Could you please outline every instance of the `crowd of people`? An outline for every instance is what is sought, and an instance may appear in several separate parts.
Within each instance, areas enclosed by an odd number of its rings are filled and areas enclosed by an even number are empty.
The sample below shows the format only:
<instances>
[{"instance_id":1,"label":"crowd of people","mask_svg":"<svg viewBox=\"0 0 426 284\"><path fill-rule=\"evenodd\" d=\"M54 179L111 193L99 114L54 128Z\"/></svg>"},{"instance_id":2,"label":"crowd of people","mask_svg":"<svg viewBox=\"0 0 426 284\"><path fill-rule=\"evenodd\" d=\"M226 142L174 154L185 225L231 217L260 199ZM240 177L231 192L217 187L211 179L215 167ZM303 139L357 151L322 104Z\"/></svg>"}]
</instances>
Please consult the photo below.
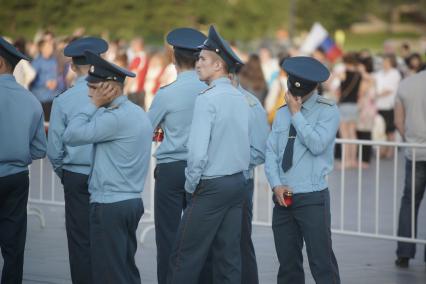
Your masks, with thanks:
<instances>
[{"instance_id":1,"label":"crowd of people","mask_svg":"<svg viewBox=\"0 0 426 284\"><path fill-rule=\"evenodd\" d=\"M338 136L343 139L373 139L395 141L395 127L393 119L393 110L396 93L400 80L425 69L425 65L422 54L411 50L409 43L403 43L398 49L387 47L382 54L374 55L367 49L354 52L346 52L339 60L331 62L319 48L311 55L330 68L332 72L330 79L321 86L322 95L338 102L341 115L341 123ZM81 35L79 29L74 36L64 37L57 37L50 31L39 32L33 41L27 41L23 38L18 38L13 41L17 49L35 59L31 63L22 60L13 71L17 81L32 92L42 104L46 121L49 121L52 102L55 96L61 93L74 84L75 73L71 71L69 58L63 56L63 49L70 42ZM126 81L124 92L133 102L147 110L159 88L169 84L176 79L176 71L172 63L172 48L166 44L160 48L146 45L142 37L135 37L129 42L122 40L113 40L109 42L109 48L105 55L106 59L135 73L136 77ZM241 85L255 95L261 102L268 114L268 119L271 125L277 109L285 104L284 95L287 90L286 82L287 74L279 67L286 58L300 54L297 49L285 46L280 49L265 43L252 53L244 51L233 45L234 49L245 63L238 74ZM337 167L358 168L357 145L348 145L345 152L344 162ZM368 168L372 152L371 146L363 149L361 167ZM380 155L384 158L391 158L394 151L390 148L382 147ZM338 150L335 158L341 158Z\"/></svg>"}]
</instances>

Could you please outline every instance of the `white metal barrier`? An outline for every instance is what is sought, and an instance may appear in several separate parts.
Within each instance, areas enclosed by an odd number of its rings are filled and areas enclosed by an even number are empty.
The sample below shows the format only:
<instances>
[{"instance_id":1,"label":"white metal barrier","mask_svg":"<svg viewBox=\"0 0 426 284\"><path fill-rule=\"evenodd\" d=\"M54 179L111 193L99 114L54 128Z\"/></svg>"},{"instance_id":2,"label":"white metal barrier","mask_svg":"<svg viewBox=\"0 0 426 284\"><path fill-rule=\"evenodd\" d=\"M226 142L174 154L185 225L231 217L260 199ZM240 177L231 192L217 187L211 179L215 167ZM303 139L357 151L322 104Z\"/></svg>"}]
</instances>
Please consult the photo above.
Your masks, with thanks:
<instances>
[{"instance_id":1,"label":"white metal barrier","mask_svg":"<svg viewBox=\"0 0 426 284\"><path fill-rule=\"evenodd\" d=\"M337 202L332 202L332 229L333 233L348 235L426 244L426 237L414 237L415 226L412 221L412 238L397 237L398 194L402 194L402 186L398 184L403 178L398 179L399 174L404 176L404 171L400 169L401 154L397 151L401 148L412 148L412 160L416 161L416 149L426 149L426 145L388 142L378 142L363 140L347 140L337 139L335 143L342 144L342 170L336 170L328 177L331 199ZM34 162L30 170L30 185L29 208L28 213L39 217L42 226L46 225L43 210L35 205L43 205L64 206L63 192L61 183L53 171L47 159ZM262 165L255 170L255 186L253 200L253 225L272 226L272 211L273 207L272 194L264 173ZM144 241L147 235L154 227L154 180L153 173L155 166L155 159L152 157L145 187L142 197L144 201L145 212L140 222L147 225L141 229L140 242ZM358 145L358 169L349 171L344 168L345 162L345 147L348 143ZM376 150L374 161L375 167L366 170L361 167L363 146L375 146ZM380 174L383 167L387 169L391 166L392 188L391 201L380 197L384 190L381 184L391 182L386 175L383 183ZM382 161L379 155L379 148L386 146L394 147L394 156L393 161ZM412 200L411 217L413 221L415 215L414 208L415 174L413 162L412 185ZM346 213L355 202L357 207L352 209L352 215ZM388 209L392 207L392 219L388 220ZM374 198L374 202L368 209L366 203ZM374 180L374 187L369 183ZM352 203L345 200L351 198ZM346 186L349 180L350 186ZM350 217L356 215L355 219ZM367 186L362 185L367 182Z\"/></svg>"},{"instance_id":2,"label":"white metal barrier","mask_svg":"<svg viewBox=\"0 0 426 284\"><path fill-rule=\"evenodd\" d=\"M30 187L27 211L27 214L35 216L39 218L42 229L46 226L46 219L42 207L36 205L61 206L65 206L63 186L60 180L53 170L50 163L47 158L45 158L34 162L30 167ZM144 214L139 223L148 223L147 227L143 227L140 238L141 242L145 239L147 233L154 228L153 221L154 223L154 182L153 171L155 167L155 159L151 158L144 190L142 193L142 197L144 204Z\"/></svg>"},{"instance_id":3,"label":"white metal barrier","mask_svg":"<svg viewBox=\"0 0 426 284\"><path fill-rule=\"evenodd\" d=\"M381 142L362 140L350 140L336 139L336 143L341 145L342 166L342 170L334 170L332 174L328 177L331 200L335 195L339 195L340 203L334 202L334 209L332 205L332 218L335 224L332 223L332 232L338 234L366 237L407 242L426 244L426 232L423 238L419 236L415 238L415 221L411 223L411 238L406 238L397 236L397 224L399 209L397 206L400 200L397 195L403 192L403 186L398 184L398 175L402 175L402 181L406 171L398 170L400 160L403 154L399 153L399 148L408 148L412 149L411 161L416 161L416 149L426 149L426 145L422 144L414 144L390 142ZM272 226L272 192L266 180L263 167L257 167L255 174L255 187L253 199L253 224L265 226ZM387 218L380 218L381 204L380 192L385 189L381 186L381 167L380 148L385 146L394 147L394 153L393 161L385 161L387 164L392 163L392 170L391 175L387 174L384 179L392 178L392 198L383 200L391 203L381 205L387 209L392 208L392 221L389 228L389 224L379 221ZM345 169L345 147L350 144L354 144L358 146L358 166L356 170L349 170ZM346 220L352 216L347 217L345 214L349 205L345 197L350 192L356 199L356 223L353 229L349 229ZM375 147L375 157L372 161L376 166L367 170L361 167L362 159L363 146L371 146ZM369 209L373 214L373 219L366 218L363 214L365 207L363 203L365 192L366 190L370 194L369 198L374 198L374 207ZM415 163L412 163L412 181L411 193L412 197L411 216L412 221L415 219L415 211L414 207L415 193ZM363 187L363 180L368 173L370 177L374 172L374 186L369 185ZM351 172L353 178L349 181L355 182L357 188L347 186L347 179L348 172ZM373 223L373 228L366 228L363 225L363 216L365 221ZM266 218L262 215L259 209L267 207L267 213ZM331 185L331 177L335 182ZM336 182L339 177L340 181L339 184ZM339 222L335 221L339 218Z\"/></svg>"}]
</instances>

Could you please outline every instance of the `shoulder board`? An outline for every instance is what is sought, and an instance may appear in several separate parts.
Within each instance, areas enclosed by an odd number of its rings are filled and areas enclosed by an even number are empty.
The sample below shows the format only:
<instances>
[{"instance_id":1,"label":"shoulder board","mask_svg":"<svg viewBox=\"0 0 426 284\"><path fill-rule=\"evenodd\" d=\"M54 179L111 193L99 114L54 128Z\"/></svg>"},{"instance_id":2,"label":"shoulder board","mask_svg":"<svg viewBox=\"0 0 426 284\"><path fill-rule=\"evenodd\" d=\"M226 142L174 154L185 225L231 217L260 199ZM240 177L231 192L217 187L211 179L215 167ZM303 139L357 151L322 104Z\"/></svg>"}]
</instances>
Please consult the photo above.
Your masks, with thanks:
<instances>
[{"instance_id":1,"label":"shoulder board","mask_svg":"<svg viewBox=\"0 0 426 284\"><path fill-rule=\"evenodd\" d=\"M334 101L321 96L320 95L317 99L317 102L320 103L325 104L331 106L335 105L335 102Z\"/></svg>"},{"instance_id":2,"label":"shoulder board","mask_svg":"<svg viewBox=\"0 0 426 284\"><path fill-rule=\"evenodd\" d=\"M170 86L174 83L176 82L176 80L174 81L159 88L159 89L163 89Z\"/></svg>"},{"instance_id":3,"label":"shoulder board","mask_svg":"<svg viewBox=\"0 0 426 284\"><path fill-rule=\"evenodd\" d=\"M68 90L72 88L71 86L70 88L69 88L65 90L60 93L59 93L56 95L55 96L56 99L58 97L67 91Z\"/></svg>"},{"instance_id":4,"label":"shoulder board","mask_svg":"<svg viewBox=\"0 0 426 284\"><path fill-rule=\"evenodd\" d=\"M111 106L110 106L106 109L111 110L118 109L119 107L119 105L113 105Z\"/></svg>"},{"instance_id":5,"label":"shoulder board","mask_svg":"<svg viewBox=\"0 0 426 284\"><path fill-rule=\"evenodd\" d=\"M199 95L203 94L215 87L215 85L212 85L210 86L204 90L199 93Z\"/></svg>"},{"instance_id":6,"label":"shoulder board","mask_svg":"<svg viewBox=\"0 0 426 284\"><path fill-rule=\"evenodd\" d=\"M244 94L247 101L250 107L255 107L253 106L257 105L257 101L249 95L248 94Z\"/></svg>"},{"instance_id":7,"label":"shoulder board","mask_svg":"<svg viewBox=\"0 0 426 284\"><path fill-rule=\"evenodd\" d=\"M279 109L283 108L287 106L287 104L285 104L279 107L277 108Z\"/></svg>"}]
</instances>

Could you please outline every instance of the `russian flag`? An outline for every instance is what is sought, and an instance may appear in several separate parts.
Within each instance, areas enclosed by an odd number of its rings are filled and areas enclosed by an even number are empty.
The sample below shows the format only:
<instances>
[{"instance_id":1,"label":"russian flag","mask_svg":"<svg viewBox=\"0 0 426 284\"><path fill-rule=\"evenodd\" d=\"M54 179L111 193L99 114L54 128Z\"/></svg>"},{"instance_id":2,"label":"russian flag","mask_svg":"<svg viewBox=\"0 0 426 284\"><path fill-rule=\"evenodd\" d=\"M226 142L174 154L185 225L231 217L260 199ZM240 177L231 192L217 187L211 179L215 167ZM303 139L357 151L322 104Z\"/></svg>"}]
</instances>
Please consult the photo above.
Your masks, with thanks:
<instances>
[{"instance_id":1,"label":"russian flag","mask_svg":"<svg viewBox=\"0 0 426 284\"><path fill-rule=\"evenodd\" d=\"M342 56L343 54L342 50L340 49L329 35L325 28L319 23L316 23L312 26L311 30L303 43L301 47L301 52L306 54L310 54L318 48L322 50L325 54L328 60L334 62L338 58Z\"/></svg>"}]
</instances>

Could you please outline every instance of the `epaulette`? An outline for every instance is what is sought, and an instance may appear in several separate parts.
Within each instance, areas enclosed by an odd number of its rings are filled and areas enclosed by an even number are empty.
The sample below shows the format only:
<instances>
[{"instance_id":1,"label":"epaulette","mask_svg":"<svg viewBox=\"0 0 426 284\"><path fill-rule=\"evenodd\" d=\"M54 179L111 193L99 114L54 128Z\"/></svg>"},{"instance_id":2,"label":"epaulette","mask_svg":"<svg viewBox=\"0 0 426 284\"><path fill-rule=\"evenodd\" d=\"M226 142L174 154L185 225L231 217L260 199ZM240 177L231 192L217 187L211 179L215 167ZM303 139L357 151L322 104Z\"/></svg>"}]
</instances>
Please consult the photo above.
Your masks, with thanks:
<instances>
[{"instance_id":1,"label":"epaulette","mask_svg":"<svg viewBox=\"0 0 426 284\"><path fill-rule=\"evenodd\" d=\"M285 104L277 108L279 109L283 108L287 106L286 102Z\"/></svg>"},{"instance_id":2,"label":"epaulette","mask_svg":"<svg viewBox=\"0 0 426 284\"><path fill-rule=\"evenodd\" d=\"M176 82L176 80L174 81L159 88L159 89L163 89L167 87L172 85L172 84Z\"/></svg>"},{"instance_id":3,"label":"epaulette","mask_svg":"<svg viewBox=\"0 0 426 284\"><path fill-rule=\"evenodd\" d=\"M110 106L106 109L111 110L118 109L119 107L119 105L113 105L111 106Z\"/></svg>"},{"instance_id":4,"label":"epaulette","mask_svg":"<svg viewBox=\"0 0 426 284\"><path fill-rule=\"evenodd\" d=\"M61 92L56 95L55 96L56 99L58 97L67 91L68 90L72 88L72 87L69 88Z\"/></svg>"},{"instance_id":5,"label":"epaulette","mask_svg":"<svg viewBox=\"0 0 426 284\"><path fill-rule=\"evenodd\" d=\"M210 86L204 90L199 93L199 95L203 94L215 87L215 85L212 85Z\"/></svg>"},{"instance_id":6,"label":"epaulette","mask_svg":"<svg viewBox=\"0 0 426 284\"><path fill-rule=\"evenodd\" d=\"M331 106L335 105L335 102L333 100L325 98L325 97L320 96L317 98L317 102L320 103L325 104Z\"/></svg>"},{"instance_id":7,"label":"epaulette","mask_svg":"<svg viewBox=\"0 0 426 284\"><path fill-rule=\"evenodd\" d=\"M245 94L245 97L250 107L255 107L253 106L257 105L257 101L254 98L247 94Z\"/></svg>"}]
</instances>

